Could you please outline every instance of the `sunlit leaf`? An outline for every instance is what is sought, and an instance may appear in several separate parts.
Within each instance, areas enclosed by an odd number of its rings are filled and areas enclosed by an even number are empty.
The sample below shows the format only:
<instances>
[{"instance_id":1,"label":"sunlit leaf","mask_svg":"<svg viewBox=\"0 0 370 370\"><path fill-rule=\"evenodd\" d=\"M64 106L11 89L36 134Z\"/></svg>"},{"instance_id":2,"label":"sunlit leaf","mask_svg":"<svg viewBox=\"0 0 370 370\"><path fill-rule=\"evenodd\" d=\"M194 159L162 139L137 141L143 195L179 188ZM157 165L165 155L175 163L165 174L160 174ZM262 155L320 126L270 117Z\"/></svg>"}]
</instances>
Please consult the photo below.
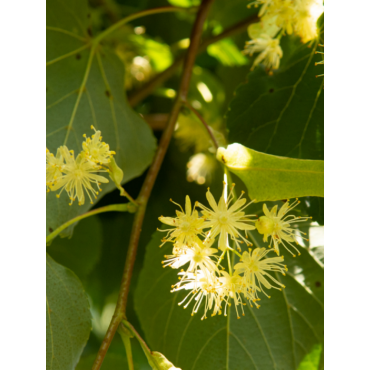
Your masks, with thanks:
<instances>
[{"instance_id":1,"label":"sunlit leaf","mask_svg":"<svg viewBox=\"0 0 370 370\"><path fill-rule=\"evenodd\" d=\"M310 196L324 196L324 161L314 160L302 160L291 158L281 157L270 155L256 151L235 143L225 148L218 148L217 155L218 160L222 162L235 174L242 179L247 187L250 198L258 201L288 199L297 197Z\"/></svg>"},{"instance_id":2,"label":"sunlit leaf","mask_svg":"<svg viewBox=\"0 0 370 370\"><path fill-rule=\"evenodd\" d=\"M322 351L322 347L324 347L320 344L316 344L312 349L311 352L306 355L300 364L297 370L317 370L319 369L320 359Z\"/></svg>"},{"instance_id":3,"label":"sunlit leaf","mask_svg":"<svg viewBox=\"0 0 370 370\"><path fill-rule=\"evenodd\" d=\"M172 5L182 7L188 7L195 6L199 5L201 1L199 0L168 0L168 2Z\"/></svg>"},{"instance_id":4,"label":"sunlit leaf","mask_svg":"<svg viewBox=\"0 0 370 370\"><path fill-rule=\"evenodd\" d=\"M210 55L219 60L223 65L231 67L234 66L239 66L247 64L247 58L244 56L231 39L224 39L207 47L207 51Z\"/></svg>"}]
</instances>

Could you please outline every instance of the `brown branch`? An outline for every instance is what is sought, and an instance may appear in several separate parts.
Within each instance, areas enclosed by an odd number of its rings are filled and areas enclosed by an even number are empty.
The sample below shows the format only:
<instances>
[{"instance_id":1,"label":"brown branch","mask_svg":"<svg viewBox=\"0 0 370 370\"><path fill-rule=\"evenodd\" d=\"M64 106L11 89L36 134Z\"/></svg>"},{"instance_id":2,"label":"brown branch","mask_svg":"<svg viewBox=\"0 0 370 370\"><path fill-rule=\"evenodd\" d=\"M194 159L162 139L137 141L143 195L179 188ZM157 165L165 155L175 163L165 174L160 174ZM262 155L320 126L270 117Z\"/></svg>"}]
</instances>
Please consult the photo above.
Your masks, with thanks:
<instances>
[{"instance_id":1,"label":"brown branch","mask_svg":"<svg viewBox=\"0 0 370 370\"><path fill-rule=\"evenodd\" d=\"M131 106L134 107L149 95L159 86L169 79L176 71L182 64L185 57L185 55L182 55L169 67L164 71L160 73L141 87L140 89L135 91L129 95L128 100ZM258 21L260 19L256 16L253 16L242 21L234 25L218 35L209 38L203 41L198 48L197 53L201 53L205 51L208 46L220 40L234 35L245 30L249 25Z\"/></svg>"},{"instance_id":2,"label":"brown branch","mask_svg":"<svg viewBox=\"0 0 370 370\"><path fill-rule=\"evenodd\" d=\"M167 125L161 137L160 142L155 157L146 177L143 185L137 200L139 204L134 220L123 273L119 295L115 311L94 363L92 370L99 370L112 340L117 329L122 320L126 318L126 306L131 279L139 240L147 203L171 139L174 128L183 102L186 101L193 67L196 57L202 33L204 23L211 5L214 0L203 0L198 12L192 31L190 39L190 45L185 57L184 68L178 93L168 120Z\"/></svg>"}]
</instances>

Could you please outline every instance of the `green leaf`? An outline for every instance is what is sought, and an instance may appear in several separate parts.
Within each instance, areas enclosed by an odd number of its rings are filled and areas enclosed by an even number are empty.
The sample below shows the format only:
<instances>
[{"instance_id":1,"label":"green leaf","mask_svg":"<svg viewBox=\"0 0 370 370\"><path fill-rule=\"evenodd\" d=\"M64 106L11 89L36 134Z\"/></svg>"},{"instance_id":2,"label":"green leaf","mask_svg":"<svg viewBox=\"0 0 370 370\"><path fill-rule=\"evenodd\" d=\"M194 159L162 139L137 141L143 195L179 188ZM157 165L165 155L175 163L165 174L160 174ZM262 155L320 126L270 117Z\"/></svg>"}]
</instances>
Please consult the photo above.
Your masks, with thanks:
<instances>
[{"instance_id":1,"label":"green leaf","mask_svg":"<svg viewBox=\"0 0 370 370\"><path fill-rule=\"evenodd\" d=\"M173 61L173 57L169 45L148 38L141 35L132 35L127 39L134 44L138 50L139 54L142 54L148 57L153 67L156 72L161 72L167 68L171 65Z\"/></svg>"},{"instance_id":2,"label":"green leaf","mask_svg":"<svg viewBox=\"0 0 370 370\"><path fill-rule=\"evenodd\" d=\"M227 122L230 142L236 142L256 150L270 154L307 159L323 159L324 109L323 78L316 78L315 75L322 73L319 66L315 67L315 63L322 59L320 55L315 55L319 43L318 39L311 47L302 44L281 69L275 72L271 77L262 67L249 74L247 83L240 86L236 91L236 95L229 107Z\"/></svg>"},{"instance_id":3,"label":"green leaf","mask_svg":"<svg viewBox=\"0 0 370 370\"><path fill-rule=\"evenodd\" d=\"M258 21L257 15L258 9L254 7L248 8L246 0L238 0L228 1L225 7L225 0L215 0L210 11L209 18L213 24L221 25L223 29L231 26L243 20L256 16L256 21Z\"/></svg>"},{"instance_id":4,"label":"green leaf","mask_svg":"<svg viewBox=\"0 0 370 370\"><path fill-rule=\"evenodd\" d=\"M320 344L317 344L312 348L311 352L306 355L300 364L298 370L317 370L319 369L320 359L322 351L322 347L324 347Z\"/></svg>"},{"instance_id":5,"label":"green leaf","mask_svg":"<svg viewBox=\"0 0 370 370\"><path fill-rule=\"evenodd\" d=\"M184 370L250 369L265 370L281 369L288 370L296 369L305 355L310 352L314 345L323 341L323 268L305 248L300 248L301 256L294 258L285 252L286 261L289 271L281 280L286 287L282 292L275 290L271 293L271 300L263 296L260 309L250 308L249 304L244 307L245 316L238 320L233 306L228 309L228 317L218 316L201 321L203 306L200 307L198 314L191 316L191 306L185 310L177 305L186 296L187 292L170 293L171 286L177 281L177 271L169 268L163 269L161 262L164 255L170 253L172 246L169 242L159 249L163 233L156 232L147 248L144 265L135 295L136 309L149 346L165 354L168 359ZM258 234L252 233L251 240L256 247L266 246Z\"/></svg>"},{"instance_id":6,"label":"green leaf","mask_svg":"<svg viewBox=\"0 0 370 370\"><path fill-rule=\"evenodd\" d=\"M78 362L83 349L88 339L91 329L91 318L87 296L80 281L72 271L55 262L48 254L46 260L46 274L47 278L46 295L46 327L47 349L47 370L65 370L74 369Z\"/></svg>"},{"instance_id":7,"label":"green leaf","mask_svg":"<svg viewBox=\"0 0 370 370\"><path fill-rule=\"evenodd\" d=\"M155 140L150 129L143 119L129 107L124 89L124 66L117 56L104 44L98 46L93 53L91 30L89 26L89 13L86 0L49 1L47 3L47 147L54 155L57 148L64 144L77 153L82 149L83 134L90 136L93 132L89 126L94 125L97 130L101 130L103 138L116 153L115 160L124 173L124 183L141 174L151 162L155 148ZM73 217L87 211L92 206L87 202L81 207L76 202L70 207L67 194L63 192L60 199L56 199L56 192L49 192L47 196L47 234ZM114 183L102 184L103 191L100 197L114 188Z\"/></svg>"},{"instance_id":8,"label":"green leaf","mask_svg":"<svg viewBox=\"0 0 370 370\"><path fill-rule=\"evenodd\" d=\"M200 5L201 1L199 0L168 0L169 3L174 6L184 7L188 7Z\"/></svg>"},{"instance_id":9,"label":"green leaf","mask_svg":"<svg viewBox=\"0 0 370 370\"><path fill-rule=\"evenodd\" d=\"M236 46L232 39L224 39L207 47L207 51L209 54L221 62L223 65L231 67L234 66L239 66L247 64L247 59Z\"/></svg>"},{"instance_id":10,"label":"green leaf","mask_svg":"<svg viewBox=\"0 0 370 370\"><path fill-rule=\"evenodd\" d=\"M217 159L222 162L235 174L242 179L248 189L249 198L259 201L287 199L306 196L324 196L324 161L314 160L303 160L274 156L259 152L245 147L236 143L227 147L227 149L220 147L217 152Z\"/></svg>"},{"instance_id":11,"label":"green leaf","mask_svg":"<svg viewBox=\"0 0 370 370\"><path fill-rule=\"evenodd\" d=\"M58 237L53 240L51 246L48 247L48 252L51 257L59 263L75 272L77 276L81 279L85 278L93 269L99 260L103 240L102 237L102 233L101 224L97 215L83 220L76 226L72 238L62 238Z\"/></svg>"}]
</instances>

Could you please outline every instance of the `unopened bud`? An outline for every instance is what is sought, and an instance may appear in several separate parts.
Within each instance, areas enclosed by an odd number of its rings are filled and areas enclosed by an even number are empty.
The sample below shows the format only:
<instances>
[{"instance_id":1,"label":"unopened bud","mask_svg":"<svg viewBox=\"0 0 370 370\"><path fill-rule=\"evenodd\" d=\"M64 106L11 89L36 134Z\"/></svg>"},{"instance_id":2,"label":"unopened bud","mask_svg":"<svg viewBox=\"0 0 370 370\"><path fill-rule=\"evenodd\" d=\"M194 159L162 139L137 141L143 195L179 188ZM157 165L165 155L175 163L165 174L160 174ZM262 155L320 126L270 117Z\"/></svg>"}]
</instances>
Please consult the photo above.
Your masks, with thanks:
<instances>
[{"instance_id":1,"label":"unopened bud","mask_svg":"<svg viewBox=\"0 0 370 370\"><path fill-rule=\"evenodd\" d=\"M272 234L274 230L274 221L269 218L270 217L265 216L261 216L256 222L255 225L257 229L260 234Z\"/></svg>"},{"instance_id":2,"label":"unopened bud","mask_svg":"<svg viewBox=\"0 0 370 370\"><path fill-rule=\"evenodd\" d=\"M111 157L108 165L109 171L109 175L117 187L118 188L120 189L121 188L121 184L124 174L122 170L117 164L114 158L115 157Z\"/></svg>"}]
</instances>

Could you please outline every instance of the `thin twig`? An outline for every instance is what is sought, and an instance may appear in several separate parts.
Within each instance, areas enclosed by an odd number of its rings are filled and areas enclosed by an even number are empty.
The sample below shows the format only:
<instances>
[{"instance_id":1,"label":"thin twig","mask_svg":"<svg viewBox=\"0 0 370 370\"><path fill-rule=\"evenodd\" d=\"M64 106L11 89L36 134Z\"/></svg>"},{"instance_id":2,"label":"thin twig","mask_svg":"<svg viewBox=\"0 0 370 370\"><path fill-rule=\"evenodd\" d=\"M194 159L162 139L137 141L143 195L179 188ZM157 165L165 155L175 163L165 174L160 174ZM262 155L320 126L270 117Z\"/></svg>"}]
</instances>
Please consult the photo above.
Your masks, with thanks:
<instances>
[{"instance_id":1,"label":"thin twig","mask_svg":"<svg viewBox=\"0 0 370 370\"><path fill-rule=\"evenodd\" d=\"M117 329L122 320L126 318L126 307L129 289L139 240L147 203L171 139L172 135L183 101L186 101L193 68L202 33L204 23L211 5L214 0L203 0L199 8L190 39L190 45L186 55L181 81L178 93L168 120L167 125L161 137L159 145L153 162L148 172L137 200L140 205L135 215L122 278L120 290L116 308L109 326L94 363L92 370L99 370L112 340Z\"/></svg>"},{"instance_id":2,"label":"thin twig","mask_svg":"<svg viewBox=\"0 0 370 370\"><path fill-rule=\"evenodd\" d=\"M217 141L213 133L211 128L206 122L199 112L187 101L182 103L190 110L194 113L204 126L206 129L214 145L216 150L217 150L219 146Z\"/></svg>"},{"instance_id":3,"label":"thin twig","mask_svg":"<svg viewBox=\"0 0 370 370\"><path fill-rule=\"evenodd\" d=\"M149 15L160 14L168 12L193 12L198 7L187 7L189 8L184 7L168 6L162 6L164 7L159 7L145 10L126 16L116 23L115 23L101 33L96 37L94 39L94 44L98 44L108 35L117 30L124 25L133 20Z\"/></svg>"},{"instance_id":4,"label":"thin twig","mask_svg":"<svg viewBox=\"0 0 370 370\"><path fill-rule=\"evenodd\" d=\"M130 105L134 107L149 95L159 86L169 79L177 70L182 64L185 57L185 55L178 57L172 65L162 72L157 75L152 79L145 84L139 89L130 94L128 98ZM246 30L249 25L259 21L259 19L257 16L253 16L242 21L225 30L225 31L215 36L213 36L203 41L199 47L197 53L201 53L205 51L209 45L215 43L220 40L234 35Z\"/></svg>"}]
</instances>

